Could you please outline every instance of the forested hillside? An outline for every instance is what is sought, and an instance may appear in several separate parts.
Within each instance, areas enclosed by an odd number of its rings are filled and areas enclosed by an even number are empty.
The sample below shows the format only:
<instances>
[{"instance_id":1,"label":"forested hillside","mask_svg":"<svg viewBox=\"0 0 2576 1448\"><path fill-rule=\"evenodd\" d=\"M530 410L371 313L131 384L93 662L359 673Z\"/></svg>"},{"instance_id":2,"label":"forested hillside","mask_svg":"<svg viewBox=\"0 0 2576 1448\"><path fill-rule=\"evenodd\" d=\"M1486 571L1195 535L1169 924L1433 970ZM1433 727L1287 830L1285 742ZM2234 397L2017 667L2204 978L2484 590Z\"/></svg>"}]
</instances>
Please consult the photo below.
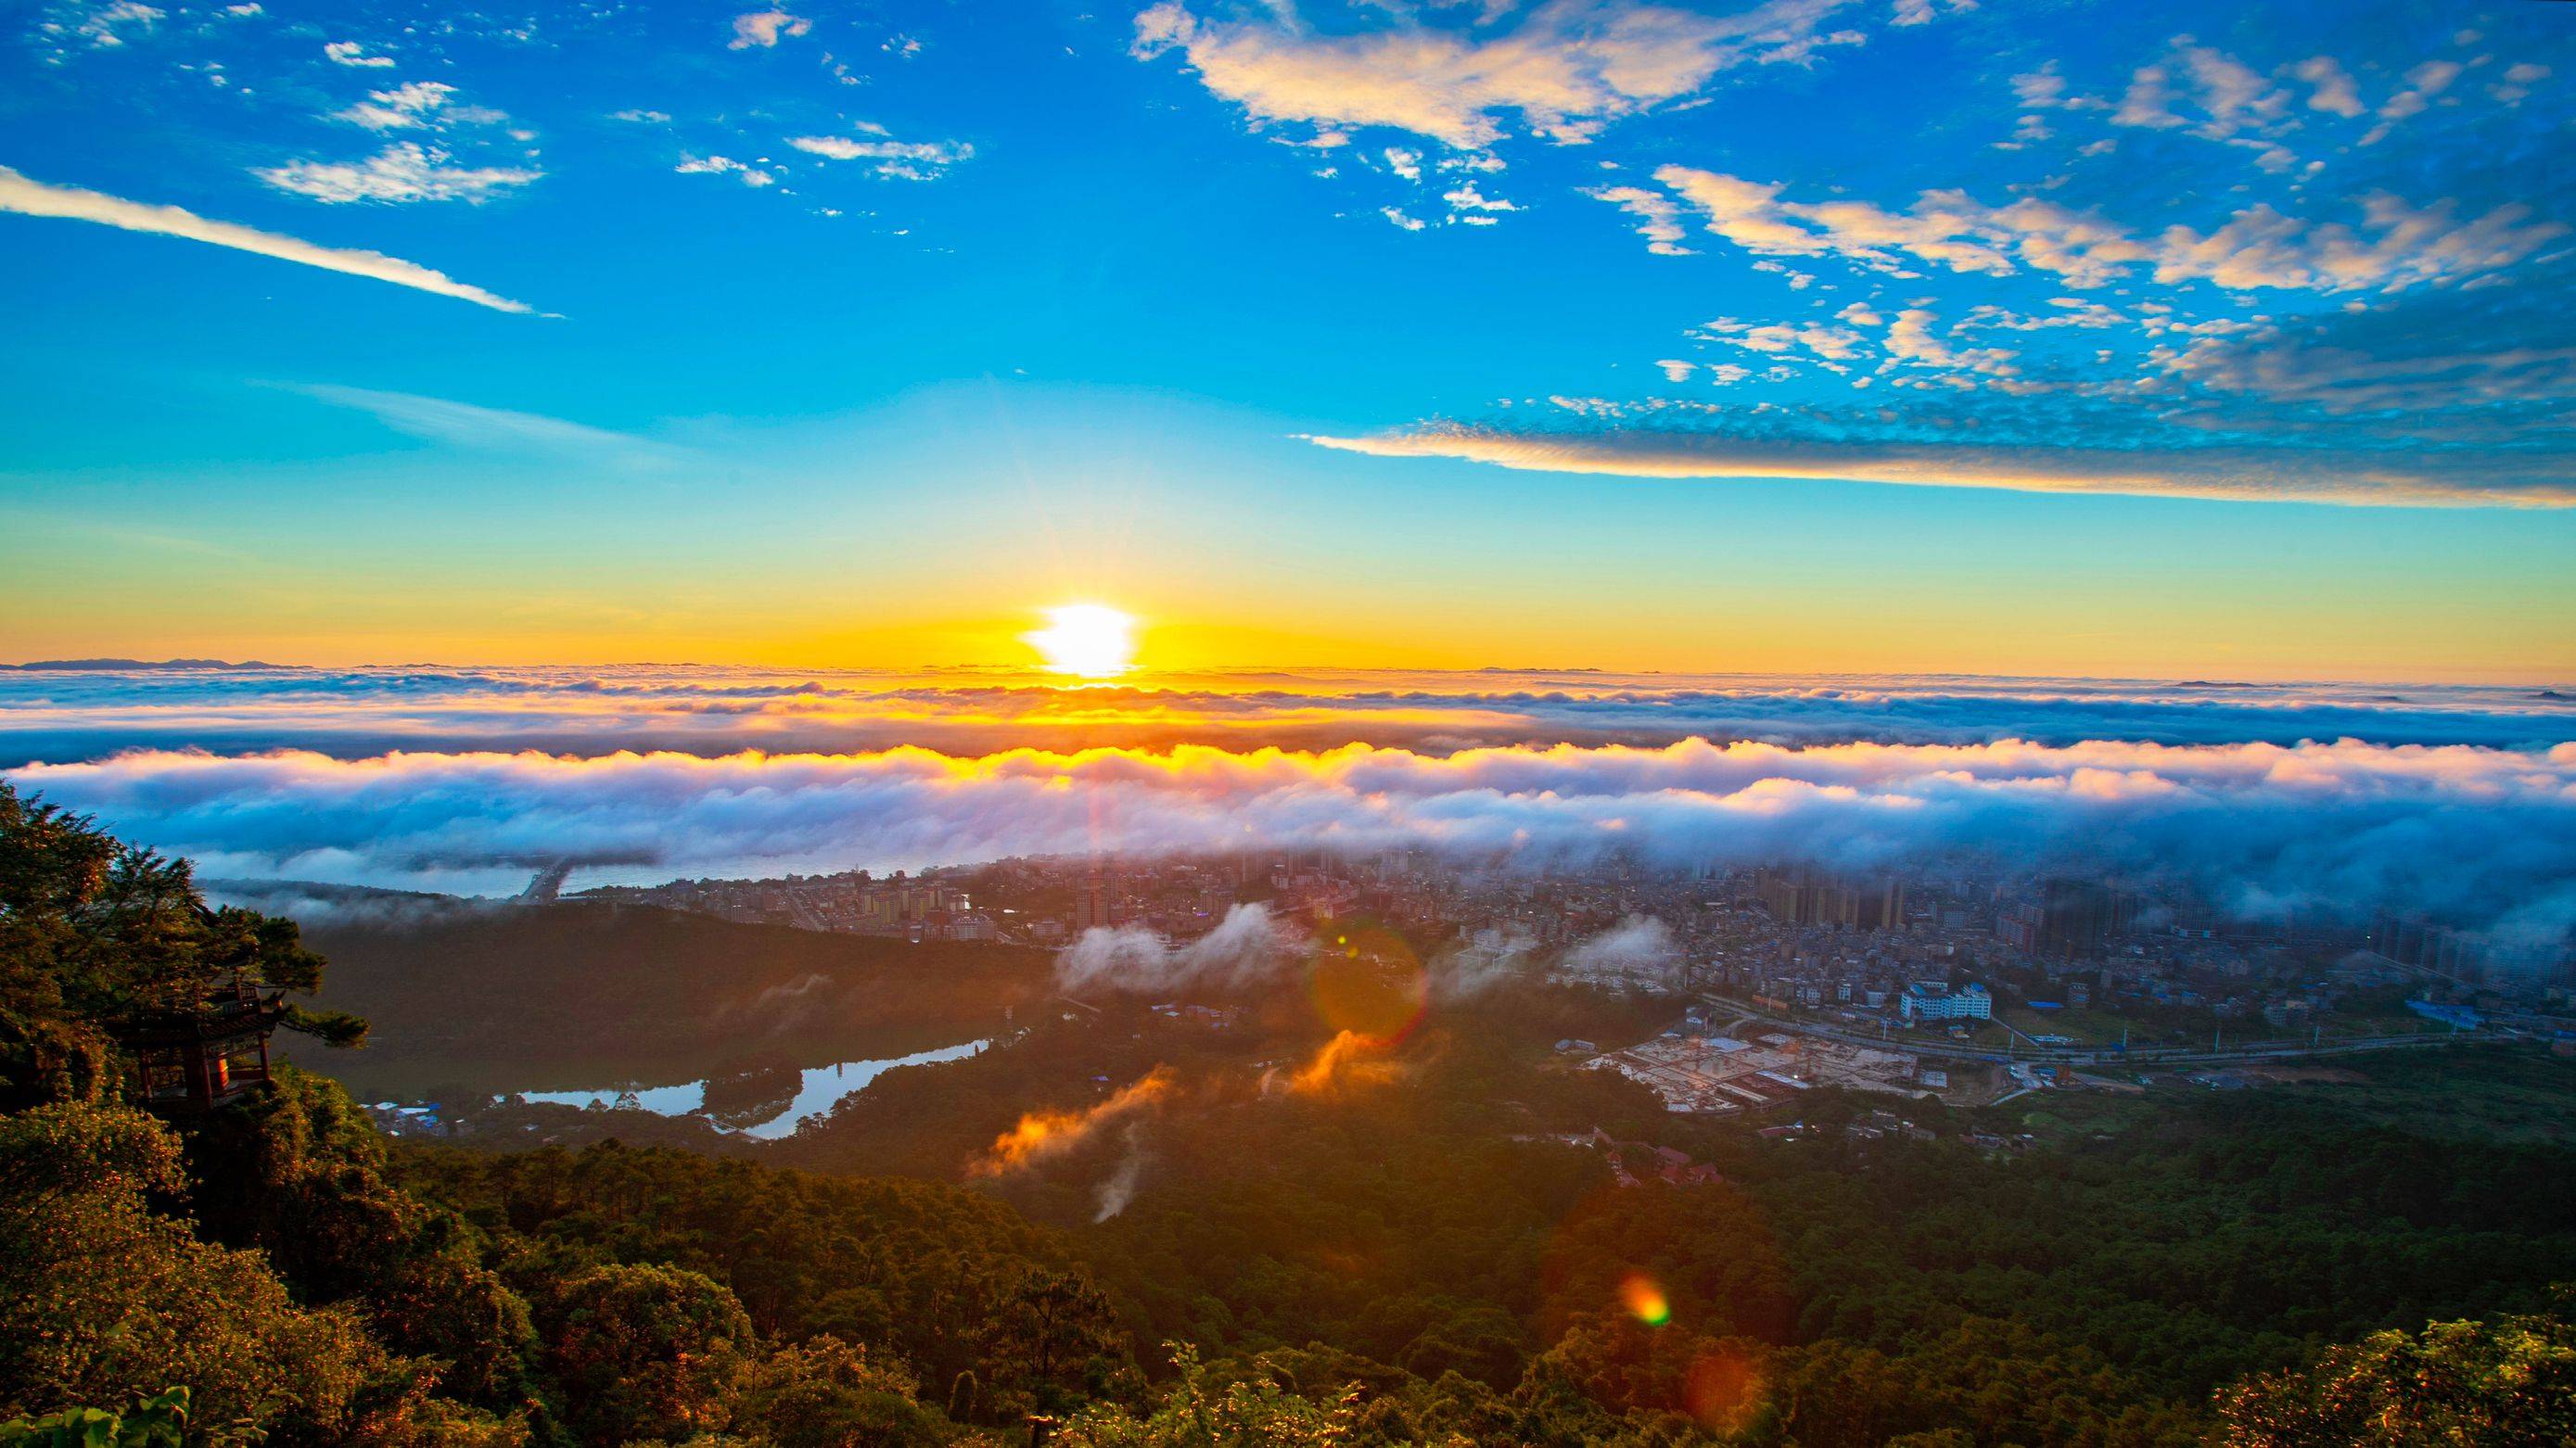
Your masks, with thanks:
<instances>
[{"instance_id":1,"label":"forested hillside","mask_svg":"<svg viewBox=\"0 0 2576 1448\"><path fill-rule=\"evenodd\" d=\"M1010 1009L1044 997L1047 957L1026 948L825 934L629 904L585 901L481 902L430 896L346 902L315 916L305 942L332 963L321 998L372 1022L371 1048L364 1058L294 1057L370 1093L401 1094L451 1087L489 1092L580 1088L627 1080L683 1081L710 1074L753 1050L826 1059L897 1056L989 1033Z\"/></svg>"},{"instance_id":2,"label":"forested hillside","mask_svg":"<svg viewBox=\"0 0 2576 1448\"><path fill-rule=\"evenodd\" d=\"M2387 1110L2391 1096L2435 1087L2422 1060L2389 1067L2355 1098L2307 1088L2126 1107L2019 1149L1976 1150L1935 1102L1907 1104L1917 1132L1857 1130L1877 1103L1816 1091L1789 1139L1671 1118L1624 1080L1558 1067L1546 1043L1565 1032L1645 1029L1635 1001L1531 986L1446 1003L1375 1043L1324 1032L1304 1000L1242 1000L1213 1013L1053 1009L976 1059L890 1073L818 1127L744 1157L618 1145L505 1153L387 1142L327 1076L294 1070L205 1114L140 1111L116 1025L140 1006L244 979L310 998L325 968L290 924L201 908L186 873L0 788L0 1282L0 1441L92 1441L44 1434L178 1431L188 1443L423 1445L1325 1444L1792 1445L2541 1444L2576 1433L2576 1342L2560 1282L2576 1281L2576 1149L2486 1129L2470 1106L2445 1130ZM2507 1082L2516 1101L2576 1098L2566 1062L2503 1052L2449 1058L2438 1087L2467 1099ZM1634 1166L1660 1144L1701 1170L1622 1186L1594 1131ZM288 1023L349 1043L358 1023L310 1013ZM386 993L426 1012L433 990Z\"/></svg>"}]
</instances>

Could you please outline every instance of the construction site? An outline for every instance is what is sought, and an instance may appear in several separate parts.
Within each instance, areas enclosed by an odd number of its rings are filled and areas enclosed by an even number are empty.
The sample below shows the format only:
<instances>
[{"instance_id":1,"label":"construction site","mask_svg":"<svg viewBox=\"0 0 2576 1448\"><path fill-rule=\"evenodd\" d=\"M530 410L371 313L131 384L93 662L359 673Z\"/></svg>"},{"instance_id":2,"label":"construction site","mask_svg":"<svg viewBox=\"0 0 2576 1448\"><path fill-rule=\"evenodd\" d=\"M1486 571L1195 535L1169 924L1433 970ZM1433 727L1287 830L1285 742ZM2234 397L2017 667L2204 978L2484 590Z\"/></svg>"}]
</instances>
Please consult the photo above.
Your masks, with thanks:
<instances>
[{"instance_id":1,"label":"construction site","mask_svg":"<svg viewBox=\"0 0 2576 1448\"><path fill-rule=\"evenodd\" d=\"M1725 1116L1793 1105L1801 1094L1818 1085L1914 1097L1935 1093L1950 1083L1940 1068L1925 1069L1913 1053L1773 1032L1746 1039L1721 1034L1693 1035L1675 1029L1634 1046L1598 1055L1585 1063L1585 1069L1616 1071L1656 1092L1670 1112Z\"/></svg>"}]
</instances>

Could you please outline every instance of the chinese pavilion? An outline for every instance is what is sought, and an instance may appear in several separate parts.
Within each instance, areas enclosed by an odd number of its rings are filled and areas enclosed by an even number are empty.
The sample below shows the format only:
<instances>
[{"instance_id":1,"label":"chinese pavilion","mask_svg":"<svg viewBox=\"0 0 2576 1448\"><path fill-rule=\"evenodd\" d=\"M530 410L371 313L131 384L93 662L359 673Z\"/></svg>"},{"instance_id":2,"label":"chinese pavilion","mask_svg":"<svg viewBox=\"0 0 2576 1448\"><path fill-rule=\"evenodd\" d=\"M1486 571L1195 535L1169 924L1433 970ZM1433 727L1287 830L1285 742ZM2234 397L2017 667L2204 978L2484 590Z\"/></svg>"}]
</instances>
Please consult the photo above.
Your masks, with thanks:
<instances>
[{"instance_id":1,"label":"chinese pavilion","mask_svg":"<svg viewBox=\"0 0 2576 1448\"><path fill-rule=\"evenodd\" d=\"M157 1110L206 1111L247 1093L269 1079L268 1038L289 1008L278 991L263 994L255 984L237 979L227 985L216 987L189 1003L134 1012L119 1022L113 1034L134 1055L139 1067L142 1104Z\"/></svg>"}]
</instances>

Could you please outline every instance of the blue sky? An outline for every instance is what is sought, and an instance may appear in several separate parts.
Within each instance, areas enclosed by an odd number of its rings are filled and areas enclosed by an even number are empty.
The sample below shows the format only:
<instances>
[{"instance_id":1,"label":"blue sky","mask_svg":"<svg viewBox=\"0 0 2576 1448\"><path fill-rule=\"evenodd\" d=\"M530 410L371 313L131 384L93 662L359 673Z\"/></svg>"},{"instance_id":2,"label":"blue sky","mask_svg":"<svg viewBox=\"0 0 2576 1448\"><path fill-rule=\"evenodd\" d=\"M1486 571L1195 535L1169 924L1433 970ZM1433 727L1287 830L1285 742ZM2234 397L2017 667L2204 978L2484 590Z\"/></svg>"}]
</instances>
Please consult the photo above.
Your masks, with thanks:
<instances>
[{"instance_id":1,"label":"blue sky","mask_svg":"<svg viewBox=\"0 0 2576 1448\"><path fill-rule=\"evenodd\" d=\"M444 658L1007 663L1013 618L1077 594L1145 612L1175 663L1355 662L2562 679L2576 673L2576 480L2570 473L2576 6L1681 3L1053 5L436 7L108 3L15 5L1 59L0 652Z\"/></svg>"}]
</instances>

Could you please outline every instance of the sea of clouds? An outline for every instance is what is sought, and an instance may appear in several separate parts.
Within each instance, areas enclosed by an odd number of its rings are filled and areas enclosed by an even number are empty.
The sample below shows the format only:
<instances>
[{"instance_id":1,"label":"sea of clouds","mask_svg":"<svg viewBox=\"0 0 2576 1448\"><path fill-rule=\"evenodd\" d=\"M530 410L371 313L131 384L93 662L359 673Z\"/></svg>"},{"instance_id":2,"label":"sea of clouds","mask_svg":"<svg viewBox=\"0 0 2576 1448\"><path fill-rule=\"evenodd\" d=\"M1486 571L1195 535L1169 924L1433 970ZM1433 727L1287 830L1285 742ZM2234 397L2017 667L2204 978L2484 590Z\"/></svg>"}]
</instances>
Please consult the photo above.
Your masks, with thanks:
<instances>
[{"instance_id":1,"label":"sea of clouds","mask_svg":"<svg viewBox=\"0 0 2576 1448\"><path fill-rule=\"evenodd\" d=\"M1677 868L1795 859L1848 868L1968 850L2011 866L2099 868L2177 883L2251 916L2298 908L2418 910L2540 938L2576 922L2576 743L2522 749L2359 742L2187 744L2101 739L2061 745L2009 740L1967 744L1680 742L1652 747L1559 744L1428 752L1360 745L1319 752L1184 745L1168 749L1017 750L967 757L921 748L826 754L400 752L355 759L302 750L232 755L154 749L9 770L14 782L221 876L294 878L445 890L510 890L535 868L562 859L627 879L929 865L1025 854L1426 847L1542 868L1619 855Z\"/></svg>"},{"instance_id":2,"label":"sea of clouds","mask_svg":"<svg viewBox=\"0 0 2576 1448\"><path fill-rule=\"evenodd\" d=\"M306 750L348 760L397 751L522 751L591 756L627 750L727 755L744 751L847 752L918 746L968 756L1015 748L1164 747L1187 744L1320 750L1358 742L1439 754L1483 745L1660 745L1691 737L1782 743L1980 743L2013 738L2061 746L2103 738L2185 745L2342 740L2534 750L2576 739L2576 696L2529 686L2268 684L1921 676L1900 678L1621 674L1580 671L1369 672L1323 671L1172 675L1070 690L1002 671L783 673L739 668L635 666L576 669L445 668L0 671L0 766L96 759L123 749Z\"/></svg>"}]
</instances>

